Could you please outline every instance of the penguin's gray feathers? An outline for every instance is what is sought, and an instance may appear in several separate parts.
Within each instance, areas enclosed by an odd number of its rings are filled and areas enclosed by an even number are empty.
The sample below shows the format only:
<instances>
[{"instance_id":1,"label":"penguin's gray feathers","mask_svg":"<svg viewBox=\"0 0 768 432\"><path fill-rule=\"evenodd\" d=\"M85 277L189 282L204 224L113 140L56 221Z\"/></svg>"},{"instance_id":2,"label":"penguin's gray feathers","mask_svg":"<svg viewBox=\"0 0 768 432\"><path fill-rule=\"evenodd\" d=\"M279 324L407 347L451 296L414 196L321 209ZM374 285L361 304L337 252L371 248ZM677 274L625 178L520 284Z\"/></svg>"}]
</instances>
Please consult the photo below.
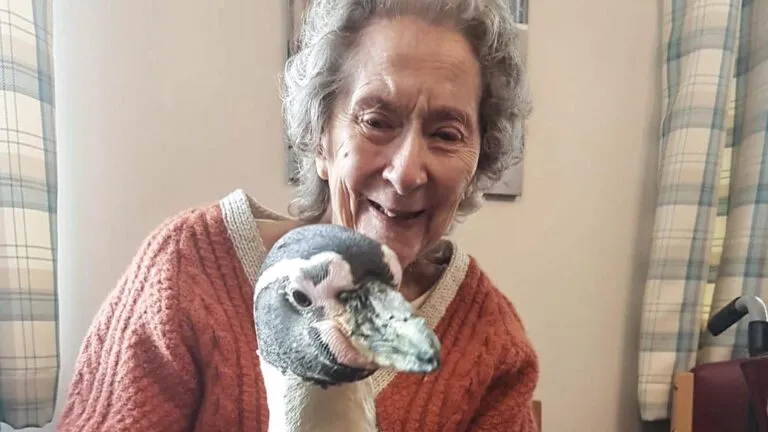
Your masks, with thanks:
<instances>
[{"instance_id":1,"label":"penguin's gray feathers","mask_svg":"<svg viewBox=\"0 0 768 432\"><path fill-rule=\"evenodd\" d=\"M317 224L304 226L292 229L278 240L270 251L263 264L262 269L267 269L275 263L288 258L295 258L308 259L320 253L331 251L339 254L349 263L354 283L358 284L367 279L372 279L397 283L389 265L383 249L379 243L361 234L339 225L327 224Z\"/></svg>"}]
</instances>

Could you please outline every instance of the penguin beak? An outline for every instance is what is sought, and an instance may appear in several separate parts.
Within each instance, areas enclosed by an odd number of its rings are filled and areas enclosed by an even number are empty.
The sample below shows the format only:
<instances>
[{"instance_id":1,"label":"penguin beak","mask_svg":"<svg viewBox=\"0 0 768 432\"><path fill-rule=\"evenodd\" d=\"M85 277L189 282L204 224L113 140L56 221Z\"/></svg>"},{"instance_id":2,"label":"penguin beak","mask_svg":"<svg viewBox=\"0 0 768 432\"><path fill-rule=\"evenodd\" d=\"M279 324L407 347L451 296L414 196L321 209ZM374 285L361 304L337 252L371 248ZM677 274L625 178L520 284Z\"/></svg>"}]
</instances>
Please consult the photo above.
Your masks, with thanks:
<instances>
[{"instance_id":1,"label":"penguin beak","mask_svg":"<svg viewBox=\"0 0 768 432\"><path fill-rule=\"evenodd\" d=\"M346 293L346 298L342 299L345 309L340 321L350 342L356 347L360 354L367 358L376 366L382 368L390 368L401 372L428 373L434 372L439 366L440 341L423 318L415 315L412 306L396 291L391 286L376 282L370 282L356 290Z\"/></svg>"}]
</instances>

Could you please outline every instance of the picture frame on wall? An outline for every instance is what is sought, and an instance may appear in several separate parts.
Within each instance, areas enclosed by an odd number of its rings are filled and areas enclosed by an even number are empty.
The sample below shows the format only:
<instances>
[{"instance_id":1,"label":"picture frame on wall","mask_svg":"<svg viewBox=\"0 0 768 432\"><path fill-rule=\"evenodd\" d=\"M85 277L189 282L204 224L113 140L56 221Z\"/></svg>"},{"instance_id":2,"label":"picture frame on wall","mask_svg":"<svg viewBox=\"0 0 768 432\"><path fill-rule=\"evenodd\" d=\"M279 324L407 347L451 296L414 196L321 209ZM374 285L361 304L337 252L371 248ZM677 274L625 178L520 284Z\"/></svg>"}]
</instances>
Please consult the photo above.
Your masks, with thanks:
<instances>
[{"instance_id":1,"label":"picture frame on wall","mask_svg":"<svg viewBox=\"0 0 768 432\"><path fill-rule=\"evenodd\" d=\"M513 199L521 196L523 192L524 147L527 138L524 127L522 148L516 150L513 164L505 172L499 182L490 189L485 195L486 199ZM288 26L286 49L286 53L289 57L294 54L296 38L303 22L304 15L312 0L288 0ZM509 0L516 21L519 27L519 45L523 59L527 64L528 26L528 0ZM297 180L298 167L293 150L290 144L286 144L286 153L288 180L289 184L295 184Z\"/></svg>"},{"instance_id":2,"label":"picture frame on wall","mask_svg":"<svg viewBox=\"0 0 768 432\"><path fill-rule=\"evenodd\" d=\"M288 16L287 43L286 45L288 58L293 55L295 48L295 41L301 26L304 15L311 1L312 0L288 0Z\"/></svg>"},{"instance_id":3,"label":"picture frame on wall","mask_svg":"<svg viewBox=\"0 0 768 432\"><path fill-rule=\"evenodd\" d=\"M311 0L287 0L287 22L286 41L285 45L286 51L286 60L294 54L296 49L296 40L299 33L306 10ZM286 141L285 145L287 181L289 185L296 185L298 180L298 164L294 150L291 144Z\"/></svg>"},{"instance_id":4,"label":"picture frame on wall","mask_svg":"<svg viewBox=\"0 0 768 432\"><path fill-rule=\"evenodd\" d=\"M296 41L306 12L312 0L288 0L286 46L286 60L294 54L296 49ZM295 153L290 143L285 142L286 158L286 164L287 180L289 185L296 185L298 181L298 164Z\"/></svg>"},{"instance_id":5,"label":"picture frame on wall","mask_svg":"<svg viewBox=\"0 0 768 432\"><path fill-rule=\"evenodd\" d=\"M508 169L504 172L500 181L484 194L487 200L502 199L514 199L522 196L523 190L524 150L527 137L526 128L523 124L523 133L521 147L515 151L515 157L513 162ZM519 30L519 47L524 64L527 66L528 30L528 0L510 0L510 4Z\"/></svg>"}]
</instances>

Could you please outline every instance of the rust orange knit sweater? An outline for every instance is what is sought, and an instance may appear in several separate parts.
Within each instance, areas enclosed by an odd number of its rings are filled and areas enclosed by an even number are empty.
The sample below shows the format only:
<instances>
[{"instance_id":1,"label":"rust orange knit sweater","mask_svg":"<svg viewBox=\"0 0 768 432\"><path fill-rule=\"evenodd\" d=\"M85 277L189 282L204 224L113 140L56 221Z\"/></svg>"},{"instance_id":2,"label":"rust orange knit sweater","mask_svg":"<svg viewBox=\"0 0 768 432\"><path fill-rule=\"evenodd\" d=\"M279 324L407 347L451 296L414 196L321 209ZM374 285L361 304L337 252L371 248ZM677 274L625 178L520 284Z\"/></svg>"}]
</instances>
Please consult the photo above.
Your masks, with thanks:
<instances>
[{"instance_id":1,"label":"rust orange knit sweater","mask_svg":"<svg viewBox=\"0 0 768 432\"><path fill-rule=\"evenodd\" d=\"M163 223L146 241L97 315L83 343L58 428L61 432L83 432L266 431L268 411L258 361L252 311L252 281L265 251L254 228L254 217L278 217L254 203L249 197L238 190L213 206L189 210ZM436 374L425 376L379 372L372 377L377 392L376 405L380 431L481 431L536 432L530 401L538 378L538 361L513 306L493 285L474 260L455 248L445 274L419 309L442 341L441 368Z\"/></svg>"}]
</instances>

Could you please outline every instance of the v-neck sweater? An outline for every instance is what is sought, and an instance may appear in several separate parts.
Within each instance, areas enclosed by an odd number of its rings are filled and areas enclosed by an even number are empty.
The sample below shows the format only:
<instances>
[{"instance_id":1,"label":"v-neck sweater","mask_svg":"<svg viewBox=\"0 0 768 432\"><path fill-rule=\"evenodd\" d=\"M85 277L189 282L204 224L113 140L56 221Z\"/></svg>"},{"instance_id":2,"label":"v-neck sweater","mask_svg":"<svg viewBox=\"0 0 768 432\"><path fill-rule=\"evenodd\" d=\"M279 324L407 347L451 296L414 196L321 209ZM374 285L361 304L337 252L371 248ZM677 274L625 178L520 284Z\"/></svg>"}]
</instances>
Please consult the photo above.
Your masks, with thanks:
<instances>
[{"instance_id":1,"label":"v-neck sweater","mask_svg":"<svg viewBox=\"0 0 768 432\"><path fill-rule=\"evenodd\" d=\"M58 429L63 432L122 431L162 432L183 431L267 431L268 411L257 351L253 312L253 287L267 251L258 232L257 219L283 220L287 217L261 206L242 190L235 190L216 203L187 210L163 222L148 237L96 315L81 347ZM538 359L514 307L480 268L475 260L446 238L452 253L441 277L415 308L441 340L441 367L436 373L425 375L396 373L383 369L370 376L375 390L379 431L487 431L536 432L531 403L539 372Z\"/></svg>"}]
</instances>

